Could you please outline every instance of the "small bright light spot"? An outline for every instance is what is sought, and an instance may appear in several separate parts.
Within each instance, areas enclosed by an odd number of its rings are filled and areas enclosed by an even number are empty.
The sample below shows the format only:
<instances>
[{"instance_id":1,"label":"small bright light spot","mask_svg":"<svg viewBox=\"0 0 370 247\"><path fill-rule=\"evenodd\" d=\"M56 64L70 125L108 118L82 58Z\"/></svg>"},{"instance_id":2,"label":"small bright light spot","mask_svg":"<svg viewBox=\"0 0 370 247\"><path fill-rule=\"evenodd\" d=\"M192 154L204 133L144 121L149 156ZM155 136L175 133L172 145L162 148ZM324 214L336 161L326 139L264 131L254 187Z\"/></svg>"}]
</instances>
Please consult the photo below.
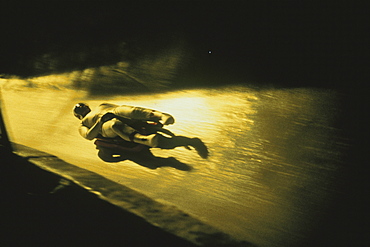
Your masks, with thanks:
<instances>
[{"instance_id":1,"label":"small bright light spot","mask_svg":"<svg viewBox=\"0 0 370 247\"><path fill-rule=\"evenodd\" d=\"M210 50L207 52L210 54L213 52Z\"/></svg>"}]
</instances>

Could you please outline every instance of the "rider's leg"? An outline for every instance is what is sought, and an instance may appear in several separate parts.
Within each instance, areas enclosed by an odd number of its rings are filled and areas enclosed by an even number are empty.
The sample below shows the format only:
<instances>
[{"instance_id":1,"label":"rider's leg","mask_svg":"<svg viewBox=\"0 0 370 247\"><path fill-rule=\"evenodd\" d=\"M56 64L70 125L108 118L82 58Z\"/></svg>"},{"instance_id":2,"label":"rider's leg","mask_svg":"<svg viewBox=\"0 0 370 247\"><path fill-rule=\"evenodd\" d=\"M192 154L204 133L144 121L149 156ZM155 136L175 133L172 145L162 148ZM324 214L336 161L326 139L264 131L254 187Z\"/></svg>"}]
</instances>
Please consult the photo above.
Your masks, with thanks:
<instances>
[{"instance_id":1,"label":"rider's leg","mask_svg":"<svg viewBox=\"0 0 370 247\"><path fill-rule=\"evenodd\" d=\"M143 135L138 133L134 133L136 134L131 135L131 141L136 143L143 144L150 147L158 147L158 137L160 136L159 134Z\"/></svg>"},{"instance_id":2,"label":"rider's leg","mask_svg":"<svg viewBox=\"0 0 370 247\"><path fill-rule=\"evenodd\" d=\"M158 143L158 138L156 134L146 135L139 134L136 130L129 126L116 119L112 119L112 120L105 122L102 127L102 133L103 137L106 137L113 138L118 136L124 140L146 145L146 146L153 147L157 147Z\"/></svg>"},{"instance_id":3,"label":"rider's leg","mask_svg":"<svg viewBox=\"0 0 370 247\"><path fill-rule=\"evenodd\" d=\"M127 106L123 105L114 109L113 113L118 116L130 119L143 120L148 121L152 121L156 122L160 121L160 119L163 124L173 124L174 122L174 118L169 114L160 112L155 110L143 108L141 107Z\"/></svg>"},{"instance_id":4,"label":"rider's leg","mask_svg":"<svg viewBox=\"0 0 370 247\"><path fill-rule=\"evenodd\" d=\"M102 125L102 133L103 137L113 138L118 136L127 141L131 141L130 140L129 136L136 130L127 125L116 119L113 119L106 122Z\"/></svg>"}]
</instances>

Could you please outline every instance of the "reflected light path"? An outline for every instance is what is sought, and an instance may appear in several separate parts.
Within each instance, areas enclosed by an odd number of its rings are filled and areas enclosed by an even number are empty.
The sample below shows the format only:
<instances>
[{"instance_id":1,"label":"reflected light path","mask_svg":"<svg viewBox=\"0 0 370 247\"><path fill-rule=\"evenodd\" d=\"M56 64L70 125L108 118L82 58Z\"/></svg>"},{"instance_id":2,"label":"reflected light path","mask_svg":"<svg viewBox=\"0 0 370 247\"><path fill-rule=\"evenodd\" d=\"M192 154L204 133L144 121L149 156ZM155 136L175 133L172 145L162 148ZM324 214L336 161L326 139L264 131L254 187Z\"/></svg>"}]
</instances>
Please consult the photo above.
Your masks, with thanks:
<instances>
[{"instance_id":1,"label":"reflected light path","mask_svg":"<svg viewBox=\"0 0 370 247\"><path fill-rule=\"evenodd\" d=\"M3 85L3 95L11 136L15 142L53 154L70 163L97 173L113 181L128 186L149 196L156 200L173 205L205 222L238 238L246 240L261 246L296 246L307 238L319 223L319 216L325 213L328 205L336 190L336 182L341 170L341 155L345 146L338 130L332 126L335 115L338 111L335 106L336 95L330 92L310 89L266 90L256 91L246 87L238 86L210 89L196 89L156 94L117 96L88 98L86 93L59 86L59 90L41 87L25 88L26 83L17 81L18 87L11 87L9 82ZM79 121L72 115L72 108L76 102L87 102L93 109L103 102L140 106L158 110L172 114L176 120L175 124L167 127L174 133L190 137L200 137L210 149L210 158L204 161L195 152L180 148L169 150L152 149L154 154L161 157L173 157L193 167L192 171L183 171L170 167L163 167L153 170L129 161L117 163L106 163L98 159L93 143L83 139L77 132Z\"/></svg>"}]
</instances>

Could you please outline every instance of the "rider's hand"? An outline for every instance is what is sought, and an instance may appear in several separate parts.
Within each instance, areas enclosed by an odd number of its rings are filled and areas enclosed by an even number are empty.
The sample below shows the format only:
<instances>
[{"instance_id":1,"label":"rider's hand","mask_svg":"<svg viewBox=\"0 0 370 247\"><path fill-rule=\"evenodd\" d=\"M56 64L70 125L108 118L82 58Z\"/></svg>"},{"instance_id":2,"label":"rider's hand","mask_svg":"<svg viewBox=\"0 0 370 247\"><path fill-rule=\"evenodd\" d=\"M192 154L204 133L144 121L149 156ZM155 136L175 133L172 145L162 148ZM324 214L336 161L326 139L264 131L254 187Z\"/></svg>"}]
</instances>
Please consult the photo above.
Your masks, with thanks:
<instances>
[{"instance_id":1,"label":"rider's hand","mask_svg":"<svg viewBox=\"0 0 370 247\"><path fill-rule=\"evenodd\" d=\"M107 112L109 113L106 113L102 116L100 121L103 123L104 123L116 117L113 113Z\"/></svg>"}]
</instances>

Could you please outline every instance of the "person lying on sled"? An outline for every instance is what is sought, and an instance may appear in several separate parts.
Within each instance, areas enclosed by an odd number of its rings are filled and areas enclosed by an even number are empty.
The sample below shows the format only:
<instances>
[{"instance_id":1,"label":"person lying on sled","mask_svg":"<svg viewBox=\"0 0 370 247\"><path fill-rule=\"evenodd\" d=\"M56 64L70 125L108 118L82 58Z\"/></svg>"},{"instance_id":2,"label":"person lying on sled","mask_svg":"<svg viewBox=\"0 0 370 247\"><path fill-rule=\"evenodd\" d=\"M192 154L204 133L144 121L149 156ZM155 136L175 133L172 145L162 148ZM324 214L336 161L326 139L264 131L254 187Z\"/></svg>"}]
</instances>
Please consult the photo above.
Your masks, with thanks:
<instances>
[{"instance_id":1,"label":"person lying on sled","mask_svg":"<svg viewBox=\"0 0 370 247\"><path fill-rule=\"evenodd\" d=\"M96 110L92 111L88 105L84 103L78 103L73 107L73 112L76 117L81 120L81 124L79 128L79 132L81 136L88 140L92 140L100 135L106 138L112 138L119 137L126 141L142 144L153 148L170 149L182 146L186 147L191 146L195 149L202 158L208 158L208 150L204 143L198 138L190 138L183 136L175 136L167 137L159 133L145 135L138 132L127 124L125 120L134 120L158 122L164 125L174 124L175 120L170 114L164 113L154 110L139 107L123 105L119 105L108 103L101 103Z\"/></svg>"}]
</instances>

